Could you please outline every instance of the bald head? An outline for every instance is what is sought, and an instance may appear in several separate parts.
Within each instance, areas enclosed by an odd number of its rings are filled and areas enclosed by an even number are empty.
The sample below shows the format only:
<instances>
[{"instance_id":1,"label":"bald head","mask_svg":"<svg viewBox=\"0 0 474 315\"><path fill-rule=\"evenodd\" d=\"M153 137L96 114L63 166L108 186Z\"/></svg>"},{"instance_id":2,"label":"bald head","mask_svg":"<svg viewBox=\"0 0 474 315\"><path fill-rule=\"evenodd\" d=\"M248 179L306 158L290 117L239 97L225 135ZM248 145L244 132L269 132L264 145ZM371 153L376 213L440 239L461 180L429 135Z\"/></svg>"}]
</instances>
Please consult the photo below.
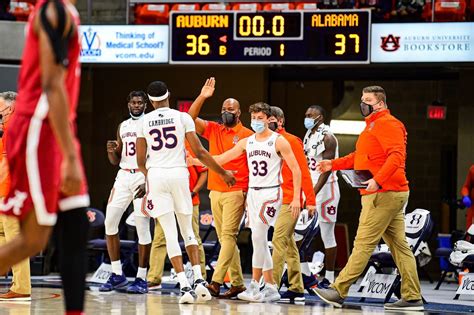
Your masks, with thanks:
<instances>
[{"instance_id":1,"label":"bald head","mask_svg":"<svg viewBox=\"0 0 474 315\"><path fill-rule=\"evenodd\" d=\"M236 99L232 98L229 98L223 101L221 112L222 116L222 120L225 125L229 127L233 127L234 126L240 121L239 119L241 112L240 108L240 104Z\"/></svg>"}]
</instances>

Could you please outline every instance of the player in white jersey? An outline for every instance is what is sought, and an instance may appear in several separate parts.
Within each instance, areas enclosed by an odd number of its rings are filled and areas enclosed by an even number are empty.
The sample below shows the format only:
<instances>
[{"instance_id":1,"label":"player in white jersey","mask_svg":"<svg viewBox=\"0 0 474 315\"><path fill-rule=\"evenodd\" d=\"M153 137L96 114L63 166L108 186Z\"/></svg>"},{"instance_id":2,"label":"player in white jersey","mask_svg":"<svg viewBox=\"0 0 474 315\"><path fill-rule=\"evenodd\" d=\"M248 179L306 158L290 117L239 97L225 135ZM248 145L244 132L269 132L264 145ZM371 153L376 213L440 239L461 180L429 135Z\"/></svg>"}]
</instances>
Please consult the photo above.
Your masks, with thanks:
<instances>
[{"instance_id":1,"label":"player in white jersey","mask_svg":"<svg viewBox=\"0 0 474 315\"><path fill-rule=\"evenodd\" d=\"M308 130L304 138L304 147L314 187L314 191L316 196L316 209L318 213L318 217L322 240L325 248L325 276L323 280L319 282L318 286L322 288L327 288L330 283L334 282L334 272L337 253L337 245L334 231L337 218L337 211L340 198L340 194L337 175L334 171L321 174L316 170L316 164L323 159L333 159L338 157L338 143L336 138L324 122L326 115L324 108L317 105L313 105L308 108L305 115L305 126Z\"/></svg>"},{"instance_id":2,"label":"player in white jersey","mask_svg":"<svg viewBox=\"0 0 474 315\"><path fill-rule=\"evenodd\" d=\"M252 261L252 280L246 291L238 295L239 299L255 302L272 301L278 301L280 297L273 275L273 265L272 258L268 244L268 230L274 223L277 217L282 203L281 178L280 174L282 163L282 159L285 160L292 172L294 187L294 198L289 206L295 219L299 216L300 210L301 173L290 145L287 140L268 128L268 120L271 115L270 105L261 102L249 106L252 120L251 125L256 134L241 140L230 150L216 157L219 164L224 164L238 157L246 151L249 171L249 191L247 197L247 212L252 233L253 254ZM266 287L260 292L258 282L263 275Z\"/></svg>"},{"instance_id":3,"label":"player in white jersey","mask_svg":"<svg viewBox=\"0 0 474 315\"><path fill-rule=\"evenodd\" d=\"M147 89L148 96L155 110L144 116L138 129L137 151L138 155L138 166L147 178L147 194L143 209L153 218L157 218L164 232L168 256L176 272L181 289L180 303L194 303L196 298L198 302L212 299L207 287L207 283L202 277L198 247L197 241L192 228L192 219L193 209L191 195L189 189L189 175L186 162L185 140L187 140L196 156L209 168L220 175L227 184L231 186L236 182L231 172L224 170L203 147L195 132L194 122L189 114L169 108L169 94L166 84L160 81L151 82ZM184 272L181 249L179 245L176 219L179 225L181 234L184 241L187 253L192 265L194 280L193 289L190 285Z\"/></svg>"},{"instance_id":4,"label":"player in white jersey","mask_svg":"<svg viewBox=\"0 0 474 315\"><path fill-rule=\"evenodd\" d=\"M136 150L137 124L144 114L146 107L146 94L142 91L132 91L127 98L129 112L131 117L120 124L117 133L117 140L107 141L107 150L110 163L114 165L120 165L120 169L117 174L114 185L111 191L106 211L105 228L107 247L112 266L112 274L106 283L98 289L103 292L127 287L128 282L123 273L120 258L120 241L118 233L118 229L121 218L132 201L133 203L136 228L138 236L139 266L135 281L127 288L127 292L144 294L148 292L146 276L151 244L150 219L145 213L141 211L142 199L145 193L145 176L138 170Z\"/></svg>"}]
</instances>

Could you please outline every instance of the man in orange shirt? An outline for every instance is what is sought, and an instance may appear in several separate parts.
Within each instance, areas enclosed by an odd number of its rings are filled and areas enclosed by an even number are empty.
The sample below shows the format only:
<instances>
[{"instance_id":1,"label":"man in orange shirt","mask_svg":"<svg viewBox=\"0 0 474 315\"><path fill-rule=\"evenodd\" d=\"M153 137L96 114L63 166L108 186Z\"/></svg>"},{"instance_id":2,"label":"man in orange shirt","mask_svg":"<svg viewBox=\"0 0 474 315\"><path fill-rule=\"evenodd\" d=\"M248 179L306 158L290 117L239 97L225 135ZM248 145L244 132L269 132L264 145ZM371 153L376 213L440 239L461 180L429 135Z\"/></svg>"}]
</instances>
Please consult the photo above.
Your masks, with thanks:
<instances>
[{"instance_id":1,"label":"man in orange shirt","mask_svg":"<svg viewBox=\"0 0 474 315\"><path fill-rule=\"evenodd\" d=\"M0 181L0 201L7 196L10 186L10 178L8 168L8 162L6 158L5 148L6 138L6 130L9 119L14 111L14 105L16 98L16 93L12 92L0 93ZM13 279L12 280L12 285L8 292L0 295L0 301L27 301L31 300L31 284L29 259L27 258L21 262L12 266ZM0 243L8 242L20 233L20 226L18 218L1 214L0 217Z\"/></svg>"},{"instance_id":2,"label":"man in orange shirt","mask_svg":"<svg viewBox=\"0 0 474 315\"><path fill-rule=\"evenodd\" d=\"M321 173L333 170L353 169L358 170L369 170L375 177L365 182L368 188L359 190L362 196L362 208L359 220L359 224L353 250L348 262L332 286L327 289L315 289L318 296L326 302L336 307L341 307L348 294L350 286L357 280L364 270L371 255L382 237L389 247L401 276L401 299L394 303L385 304L386 309L395 310L418 311L425 309L421 300L420 283L418 278L415 258L406 240L404 215L409 195L409 187L405 172L406 150L407 133L403 123L393 117L387 107L385 90L378 86L371 86L363 89L360 107L367 124L357 140L355 151L347 156L332 160L323 160L316 166Z\"/></svg>"},{"instance_id":3,"label":"man in orange shirt","mask_svg":"<svg viewBox=\"0 0 474 315\"><path fill-rule=\"evenodd\" d=\"M473 223L474 225L474 208L472 204L472 200L474 199L474 163L470 168L467 175L466 180L461 190L462 200L465 207L469 209L467 211L466 226L466 231Z\"/></svg>"},{"instance_id":4,"label":"man in orange shirt","mask_svg":"<svg viewBox=\"0 0 474 315\"><path fill-rule=\"evenodd\" d=\"M246 157L243 153L239 158L223 165L223 169L235 171L236 184L229 188L215 172L209 171L208 187L210 191L211 208L218 237L221 247L216 267L211 282L208 286L211 295L218 297L220 292L220 287L223 283L227 270L229 270L231 283L231 288L222 295L226 298L235 297L245 290L239 252L236 241L244 211L245 195L248 189L248 181L249 177ZM231 98L227 99L223 102L221 112L223 124L201 119L198 116L205 101L213 95L215 84L214 77L207 79L201 93L192 104L188 112L194 119L197 133L209 141L209 152L214 156L219 155L231 149L241 140L254 133L242 125L239 119L241 113L239 101Z\"/></svg>"},{"instance_id":5,"label":"man in orange shirt","mask_svg":"<svg viewBox=\"0 0 474 315\"><path fill-rule=\"evenodd\" d=\"M287 269L290 286L286 292L281 295L281 302L305 302L304 286L302 278L299 252L294 237L294 232L296 224L298 218L293 217L289 206L293 199L293 184L292 173L286 162L283 162L282 173L283 182L281 186L283 193L283 200L280 212L275 223L272 242L273 246L273 251L272 255L274 278L278 286L280 285L285 260L287 263ZM269 128L283 136L289 142L295 157L301 170L302 175L301 188L305 195L306 203L306 207L312 216L315 211L315 196L312 184L312 181L303 147L303 143L301 139L287 132L284 127L285 123L284 113L279 107L271 106L271 116L269 119ZM301 197L301 205L304 201Z\"/></svg>"},{"instance_id":6,"label":"man in orange shirt","mask_svg":"<svg viewBox=\"0 0 474 315\"><path fill-rule=\"evenodd\" d=\"M201 270L203 278L206 279L206 273L205 254L199 232L199 206L200 204L199 193L206 183L208 170L204 167L198 166L188 166L190 187L190 192L192 196L193 208L193 229L198 245L200 260ZM155 225L154 238L152 244L150 256L150 263L148 275L149 289L152 290L158 288L161 284L165 261L167 253L166 246L166 241L164 232L158 220L155 220ZM188 154L195 158L195 156L186 140L185 144Z\"/></svg>"}]
</instances>

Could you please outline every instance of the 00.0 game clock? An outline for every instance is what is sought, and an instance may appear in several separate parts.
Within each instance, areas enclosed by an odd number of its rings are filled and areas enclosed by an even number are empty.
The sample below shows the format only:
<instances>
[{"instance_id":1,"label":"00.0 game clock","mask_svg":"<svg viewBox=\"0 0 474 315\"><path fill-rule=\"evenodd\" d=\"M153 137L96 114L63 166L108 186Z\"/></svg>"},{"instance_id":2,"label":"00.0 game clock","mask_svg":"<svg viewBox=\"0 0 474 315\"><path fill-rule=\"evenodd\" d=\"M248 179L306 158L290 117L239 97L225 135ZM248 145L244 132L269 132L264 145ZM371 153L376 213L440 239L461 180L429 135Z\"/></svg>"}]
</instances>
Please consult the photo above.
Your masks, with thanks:
<instances>
[{"instance_id":1,"label":"00.0 game clock","mask_svg":"<svg viewBox=\"0 0 474 315\"><path fill-rule=\"evenodd\" d=\"M170 20L171 54L171 63L246 64L277 64L282 63L305 64L369 63L370 14L369 10L318 10L320 11L250 12L172 12Z\"/></svg>"}]
</instances>

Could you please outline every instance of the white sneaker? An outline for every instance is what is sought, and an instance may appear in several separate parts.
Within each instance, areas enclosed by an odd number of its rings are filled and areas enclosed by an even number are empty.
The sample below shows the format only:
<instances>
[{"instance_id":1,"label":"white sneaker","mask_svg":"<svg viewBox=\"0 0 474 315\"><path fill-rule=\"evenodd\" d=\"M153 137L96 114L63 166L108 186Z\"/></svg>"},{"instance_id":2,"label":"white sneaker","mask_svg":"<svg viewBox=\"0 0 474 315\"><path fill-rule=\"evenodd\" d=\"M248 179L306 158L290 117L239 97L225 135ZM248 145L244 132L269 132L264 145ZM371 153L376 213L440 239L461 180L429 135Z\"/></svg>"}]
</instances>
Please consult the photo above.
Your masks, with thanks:
<instances>
[{"instance_id":1,"label":"white sneaker","mask_svg":"<svg viewBox=\"0 0 474 315\"><path fill-rule=\"evenodd\" d=\"M195 301L196 295L194 291L194 290L191 289L191 287L183 287L185 288L181 288L180 293L181 291L181 296L179 300L179 303L182 304L193 304Z\"/></svg>"},{"instance_id":2,"label":"white sneaker","mask_svg":"<svg viewBox=\"0 0 474 315\"><path fill-rule=\"evenodd\" d=\"M204 279L199 279L195 281L193 286L195 293L197 297L197 301L198 303L202 303L208 301L212 299L212 297L209 291L206 287L207 283Z\"/></svg>"},{"instance_id":3,"label":"white sneaker","mask_svg":"<svg viewBox=\"0 0 474 315\"><path fill-rule=\"evenodd\" d=\"M250 302L263 302L263 296L260 291L258 282L254 280L252 280L246 291L243 292L238 294L237 297L238 299Z\"/></svg>"},{"instance_id":4,"label":"white sneaker","mask_svg":"<svg viewBox=\"0 0 474 315\"><path fill-rule=\"evenodd\" d=\"M275 302L280 300L281 298L280 294L279 293L275 284L270 284L266 283L264 288L261 293L263 296L263 301L266 302Z\"/></svg>"}]
</instances>

